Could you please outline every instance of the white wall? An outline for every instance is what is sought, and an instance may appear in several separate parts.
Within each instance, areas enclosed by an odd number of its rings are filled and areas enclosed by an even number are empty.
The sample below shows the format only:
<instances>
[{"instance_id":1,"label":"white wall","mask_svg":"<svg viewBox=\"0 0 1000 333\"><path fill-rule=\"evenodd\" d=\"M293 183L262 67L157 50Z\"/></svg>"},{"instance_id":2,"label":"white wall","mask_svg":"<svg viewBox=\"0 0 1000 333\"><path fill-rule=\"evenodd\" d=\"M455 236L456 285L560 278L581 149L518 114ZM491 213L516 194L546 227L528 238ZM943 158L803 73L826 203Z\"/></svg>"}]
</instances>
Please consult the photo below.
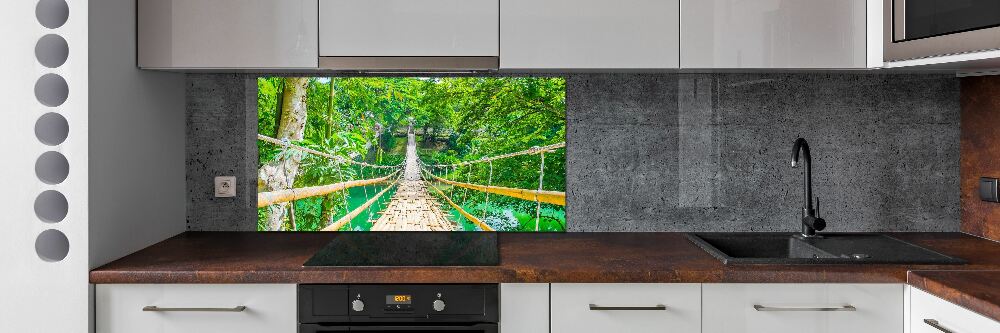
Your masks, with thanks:
<instances>
[{"instance_id":1,"label":"white wall","mask_svg":"<svg viewBox=\"0 0 1000 333\"><path fill-rule=\"evenodd\" d=\"M0 48L0 73L5 73L0 83L0 140L5 148L0 157L0 174L5 185L0 197L5 212L0 220L0 321L0 332L85 332L92 327L92 296L88 282L88 270L185 230L184 147L184 82L181 74L142 72L135 69L134 0L65 0L70 14L61 26L45 27L35 18L38 0L7 1L0 15L0 30L5 32ZM49 69L35 58L36 42L45 34L56 34L65 39L69 50L66 62ZM45 106L35 98L35 82L45 73L64 77L69 93L64 103ZM41 115L51 112L63 116L70 127L65 141L47 145L36 137L35 126ZM59 191L67 198L66 218L48 223L35 214L36 199L42 191ZM46 151L64 155L69 165L65 180L45 183L36 174L36 160ZM51 229L64 235L69 244L66 256L60 260L44 260L35 249L41 232Z\"/></svg>"},{"instance_id":2,"label":"white wall","mask_svg":"<svg viewBox=\"0 0 1000 333\"><path fill-rule=\"evenodd\" d=\"M185 227L185 106L183 74L138 70L136 64L135 0L90 0L90 79L89 83L90 151L89 161L90 167L90 267L94 268L184 231Z\"/></svg>"},{"instance_id":3,"label":"white wall","mask_svg":"<svg viewBox=\"0 0 1000 333\"><path fill-rule=\"evenodd\" d=\"M4 148L0 156L0 173L4 187L0 194L3 210L0 222L0 325L0 332L84 332L89 322L88 309L88 173L87 83L88 79L87 0L65 0L69 8L68 21L52 30L43 26L35 19L36 1L5 1L0 14L0 30L3 34L0 50L0 119L0 142ZM65 63L55 68L43 67L34 57L35 42L45 34L58 34L66 40L69 47L69 55ZM48 112L60 113L69 123L69 137L53 147L41 143L34 134L34 125L41 115ZM34 86L38 78L49 73L62 76L70 89L65 102L53 107L45 106L35 99ZM60 191L66 198L68 208L66 217L57 223L43 222L35 213L33 208L36 197L44 190ZM70 166L65 180L54 184L43 183L35 174L36 159L47 150L64 154ZM65 235L69 245L67 255L59 261L44 261L35 251L36 240L43 230L53 229Z\"/></svg>"}]
</instances>

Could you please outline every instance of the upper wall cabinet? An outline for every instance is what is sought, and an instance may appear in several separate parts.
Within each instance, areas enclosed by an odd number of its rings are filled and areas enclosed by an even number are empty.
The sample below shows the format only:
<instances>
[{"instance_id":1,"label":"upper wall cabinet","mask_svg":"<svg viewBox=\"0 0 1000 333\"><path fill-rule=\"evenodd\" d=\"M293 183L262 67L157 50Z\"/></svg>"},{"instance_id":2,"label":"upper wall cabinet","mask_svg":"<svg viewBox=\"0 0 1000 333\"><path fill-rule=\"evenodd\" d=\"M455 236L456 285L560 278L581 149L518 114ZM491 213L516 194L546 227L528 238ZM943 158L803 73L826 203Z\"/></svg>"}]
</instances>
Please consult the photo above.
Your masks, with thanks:
<instances>
[{"instance_id":1,"label":"upper wall cabinet","mask_svg":"<svg viewBox=\"0 0 1000 333\"><path fill-rule=\"evenodd\" d=\"M320 13L319 42L320 67L331 69L420 69L449 68L453 69L470 68L496 68L499 54L500 0L319 0Z\"/></svg>"},{"instance_id":2,"label":"upper wall cabinet","mask_svg":"<svg viewBox=\"0 0 1000 333\"><path fill-rule=\"evenodd\" d=\"M317 68L317 0L311 0L138 0L138 63L141 68L197 69L258 68Z\"/></svg>"},{"instance_id":3,"label":"upper wall cabinet","mask_svg":"<svg viewBox=\"0 0 1000 333\"><path fill-rule=\"evenodd\" d=\"M678 68L679 42L679 0L503 0L500 4L501 23L500 28L501 50L500 65L501 69L653 69Z\"/></svg>"},{"instance_id":4,"label":"upper wall cabinet","mask_svg":"<svg viewBox=\"0 0 1000 333\"><path fill-rule=\"evenodd\" d=\"M880 1L850 0L681 0L681 68L861 68L881 66L881 5ZM869 9L879 14L868 15Z\"/></svg>"}]
</instances>

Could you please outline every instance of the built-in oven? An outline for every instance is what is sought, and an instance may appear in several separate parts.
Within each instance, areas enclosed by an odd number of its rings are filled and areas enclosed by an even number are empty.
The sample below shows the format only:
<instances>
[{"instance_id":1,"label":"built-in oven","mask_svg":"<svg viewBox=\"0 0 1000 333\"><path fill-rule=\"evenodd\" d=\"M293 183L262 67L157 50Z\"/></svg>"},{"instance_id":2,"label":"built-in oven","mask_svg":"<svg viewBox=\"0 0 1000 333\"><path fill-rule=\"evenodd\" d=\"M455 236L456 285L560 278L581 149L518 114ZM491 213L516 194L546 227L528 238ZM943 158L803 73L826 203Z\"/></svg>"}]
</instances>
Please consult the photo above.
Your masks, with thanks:
<instances>
[{"instance_id":1,"label":"built-in oven","mask_svg":"<svg viewBox=\"0 0 1000 333\"><path fill-rule=\"evenodd\" d=\"M410 284L394 285L362 284L304 284L298 286L299 333L348 332L364 332L368 333L391 332L395 333L422 332L498 333L499 303L498 286L494 284Z\"/></svg>"},{"instance_id":2,"label":"built-in oven","mask_svg":"<svg viewBox=\"0 0 1000 333\"><path fill-rule=\"evenodd\" d=\"M1000 49L1000 0L884 0L884 60L889 61L898 61L957 54Z\"/></svg>"}]
</instances>

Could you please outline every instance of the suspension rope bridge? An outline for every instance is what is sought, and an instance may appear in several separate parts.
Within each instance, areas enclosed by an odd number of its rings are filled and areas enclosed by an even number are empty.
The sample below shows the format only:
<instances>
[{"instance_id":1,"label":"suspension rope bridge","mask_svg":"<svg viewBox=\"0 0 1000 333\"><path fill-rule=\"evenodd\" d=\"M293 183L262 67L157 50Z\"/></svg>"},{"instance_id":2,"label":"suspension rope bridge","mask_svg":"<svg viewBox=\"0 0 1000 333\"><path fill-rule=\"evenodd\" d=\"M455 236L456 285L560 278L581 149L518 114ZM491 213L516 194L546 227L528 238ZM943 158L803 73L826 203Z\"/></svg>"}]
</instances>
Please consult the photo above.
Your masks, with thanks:
<instances>
[{"instance_id":1,"label":"suspension rope bridge","mask_svg":"<svg viewBox=\"0 0 1000 333\"><path fill-rule=\"evenodd\" d=\"M373 231L405 230L410 231L443 231L458 230L458 225L449 219L449 215L437 198L439 197L462 216L484 231L495 230L481 219L463 209L469 190L485 193L487 207L489 203L489 195L493 194L535 202L535 231L539 230L541 203L565 206L565 192L547 191L542 188L546 153L565 147L565 142L532 148L517 152L481 158L477 160L458 163L429 165L421 162L416 152L415 135L411 128L407 135L406 159L402 164L389 166L365 163L292 144L287 141L259 135L258 140L322 157L341 164L352 164L362 167L362 176L365 167L384 171L385 175L373 178L345 181L324 185L299 188L292 188L258 193L257 208L342 191L355 187L387 183L390 184L360 205L326 226L322 231L336 231L348 225L392 189L397 189L383 210L373 220L370 210L368 220ZM522 189L496 186L492 185L493 161L524 155L540 155L538 189ZM451 180L435 175L433 171L439 169L456 171L460 167L489 162L490 170L486 185ZM454 187L465 188L461 204L456 203L454 199ZM452 185L451 197L432 183Z\"/></svg>"}]
</instances>

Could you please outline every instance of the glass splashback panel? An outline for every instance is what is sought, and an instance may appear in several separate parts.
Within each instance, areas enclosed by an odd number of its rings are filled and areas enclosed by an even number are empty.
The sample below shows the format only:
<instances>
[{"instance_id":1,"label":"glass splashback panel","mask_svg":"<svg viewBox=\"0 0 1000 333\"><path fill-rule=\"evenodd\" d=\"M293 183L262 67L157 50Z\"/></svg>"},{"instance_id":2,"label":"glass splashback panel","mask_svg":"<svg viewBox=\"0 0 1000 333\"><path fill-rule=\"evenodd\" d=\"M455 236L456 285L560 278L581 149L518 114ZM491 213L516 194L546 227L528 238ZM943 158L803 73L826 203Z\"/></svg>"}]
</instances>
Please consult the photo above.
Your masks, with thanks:
<instances>
[{"instance_id":1,"label":"glass splashback panel","mask_svg":"<svg viewBox=\"0 0 1000 333\"><path fill-rule=\"evenodd\" d=\"M566 231L565 208L565 79L556 77L262 77L257 80L258 146L257 230L262 231Z\"/></svg>"}]
</instances>

